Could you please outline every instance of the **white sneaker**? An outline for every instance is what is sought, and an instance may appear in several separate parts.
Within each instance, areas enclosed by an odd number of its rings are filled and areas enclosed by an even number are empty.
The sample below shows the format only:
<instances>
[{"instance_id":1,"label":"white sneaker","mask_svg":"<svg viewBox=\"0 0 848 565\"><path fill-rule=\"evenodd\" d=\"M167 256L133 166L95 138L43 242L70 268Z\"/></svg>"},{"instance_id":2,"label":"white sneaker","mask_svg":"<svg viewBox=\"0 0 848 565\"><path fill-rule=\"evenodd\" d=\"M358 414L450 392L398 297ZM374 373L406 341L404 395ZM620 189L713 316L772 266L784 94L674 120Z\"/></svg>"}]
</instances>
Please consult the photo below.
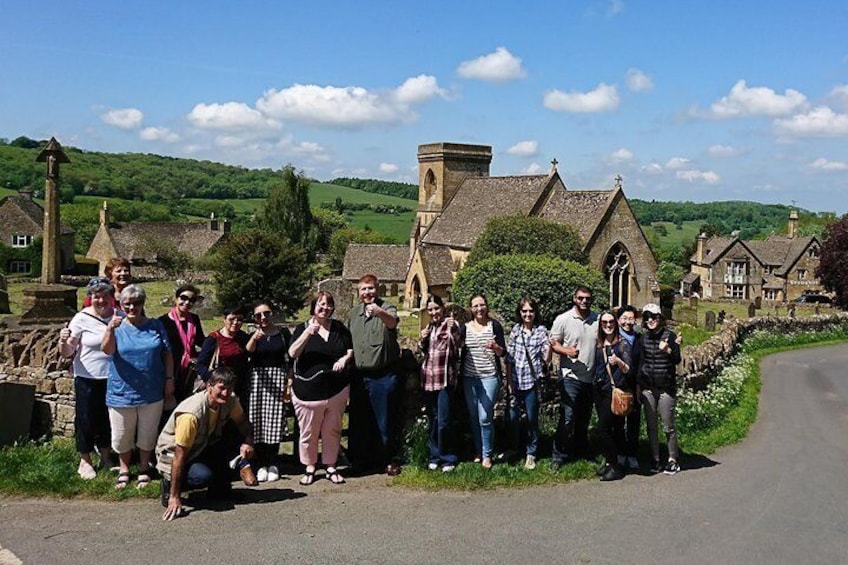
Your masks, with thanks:
<instances>
[{"instance_id":1,"label":"white sneaker","mask_svg":"<svg viewBox=\"0 0 848 565\"><path fill-rule=\"evenodd\" d=\"M272 465L268 467L267 474L267 482L273 482L279 480L280 476L279 470L276 466Z\"/></svg>"},{"instance_id":2,"label":"white sneaker","mask_svg":"<svg viewBox=\"0 0 848 565\"><path fill-rule=\"evenodd\" d=\"M80 477L84 480L93 480L96 476L96 471L92 465L85 461L81 459L77 472Z\"/></svg>"},{"instance_id":3,"label":"white sneaker","mask_svg":"<svg viewBox=\"0 0 848 565\"><path fill-rule=\"evenodd\" d=\"M536 468L536 460L535 456L531 455L527 455L525 463L524 468L528 470L532 470Z\"/></svg>"},{"instance_id":4,"label":"white sneaker","mask_svg":"<svg viewBox=\"0 0 848 565\"><path fill-rule=\"evenodd\" d=\"M267 482L269 479L269 473L267 468L263 467L261 467L258 471L256 475L257 481L261 483L263 482Z\"/></svg>"},{"instance_id":5,"label":"white sneaker","mask_svg":"<svg viewBox=\"0 0 848 565\"><path fill-rule=\"evenodd\" d=\"M633 456L631 456L627 458L627 465L630 470L634 471L638 471L639 469L639 463L637 458Z\"/></svg>"},{"instance_id":6,"label":"white sneaker","mask_svg":"<svg viewBox=\"0 0 848 565\"><path fill-rule=\"evenodd\" d=\"M443 473L447 473L452 471L455 469L455 465L451 464L444 464L441 469Z\"/></svg>"},{"instance_id":7,"label":"white sneaker","mask_svg":"<svg viewBox=\"0 0 848 565\"><path fill-rule=\"evenodd\" d=\"M439 467L440 466L436 463L432 462L428 464L428 469L432 471L437 470Z\"/></svg>"}]
</instances>

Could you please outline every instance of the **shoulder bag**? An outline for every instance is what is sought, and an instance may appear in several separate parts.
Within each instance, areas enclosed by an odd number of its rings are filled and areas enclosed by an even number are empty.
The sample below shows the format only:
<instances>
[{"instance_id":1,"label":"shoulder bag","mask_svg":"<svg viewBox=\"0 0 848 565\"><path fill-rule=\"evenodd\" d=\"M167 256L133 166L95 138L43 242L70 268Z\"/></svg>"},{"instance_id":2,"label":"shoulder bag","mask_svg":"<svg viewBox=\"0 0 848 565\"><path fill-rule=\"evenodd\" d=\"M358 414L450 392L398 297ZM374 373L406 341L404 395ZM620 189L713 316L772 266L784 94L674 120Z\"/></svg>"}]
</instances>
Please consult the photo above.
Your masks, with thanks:
<instances>
[{"instance_id":1,"label":"shoulder bag","mask_svg":"<svg viewBox=\"0 0 848 565\"><path fill-rule=\"evenodd\" d=\"M626 416L632 411L634 399L633 394L617 387L615 384L605 350L604 357L605 367L611 382L612 389L611 410L614 415L619 416Z\"/></svg>"}]
</instances>

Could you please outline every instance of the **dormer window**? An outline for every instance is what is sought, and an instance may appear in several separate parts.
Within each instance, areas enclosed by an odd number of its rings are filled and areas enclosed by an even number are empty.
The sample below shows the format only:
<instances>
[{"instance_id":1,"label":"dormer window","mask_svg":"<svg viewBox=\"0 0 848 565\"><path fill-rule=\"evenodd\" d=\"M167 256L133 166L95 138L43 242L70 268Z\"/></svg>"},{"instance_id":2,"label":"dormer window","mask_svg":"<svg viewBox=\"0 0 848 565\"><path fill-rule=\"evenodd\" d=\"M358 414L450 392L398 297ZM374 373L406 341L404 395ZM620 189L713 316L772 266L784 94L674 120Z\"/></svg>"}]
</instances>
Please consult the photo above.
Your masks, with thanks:
<instances>
[{"instance_id":1,"label":"dormer window","mask_svg":"<svg viewBox=\"0 0 848 565\"><path fill-rule=\"evenodd\" d=\"M23 248L27 247L31 244L33 240L33 236L29 235L11 235L11 246L14 248Z\"/></svg>"},{"instance_id":2,"label":"dormer window","mask_svg":"<svg viewBox=\"0 0 848 565\"><path fill-rule=\"evenodd\" d=\"M808 254L809 258L818 258L819 256L819 248L814 246L809 249Z\"/></svg>"}]
</instances>

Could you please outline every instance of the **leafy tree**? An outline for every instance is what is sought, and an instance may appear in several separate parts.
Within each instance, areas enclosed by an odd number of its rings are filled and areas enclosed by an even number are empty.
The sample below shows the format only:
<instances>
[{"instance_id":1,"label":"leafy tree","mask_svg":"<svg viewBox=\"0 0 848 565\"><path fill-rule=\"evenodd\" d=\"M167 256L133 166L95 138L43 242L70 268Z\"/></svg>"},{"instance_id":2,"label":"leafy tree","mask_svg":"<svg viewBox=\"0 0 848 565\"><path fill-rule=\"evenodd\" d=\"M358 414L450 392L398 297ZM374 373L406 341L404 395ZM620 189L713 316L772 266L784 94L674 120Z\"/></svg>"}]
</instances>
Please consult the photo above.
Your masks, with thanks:
<instances>
[{"instance_id":1,"label":"leafy tree","mask_svg":"<svg viewBox=\"0 0 848 565\"><path fill-rule=\"evenodd\" d=\"M608 286L600 272L596 269L556 257L526 254L497 256L484 259L471 266L466 264L458 273L453 286L454 299L464 305L474 295L480 293L486 295L490 309L498 313L506 320L511 320L519 298L527 293L539 302L541 320L550 325L555 316L573 306L572 297L577 286L582 285L592 289L597 302L595 306L600 309L607 307Z\"/></svg>"},{"instance_id":2,"label":"leafy tree","mask_svg":"<svg viewBox=\"0 0 848 565\"><path fill-rule=\"evenodd\" d=\"M309 203L309 189L310 181L302 173L298 173L292 165L287 165L281 172L281 181L270 189L267 201L260 218L260 227L270 233L282 235L295 244L308 245L312 223L312 214Z\"/></svg>"},{"instance_id":3,"label":"leafy tree","mask_svg":"<svg viewBox=\"0 0 848 565\"><path fill-rule=\"evenodd\" d=\"M327 253L330 248L331 240L334 234L344 229L348 226L348 222L346 218L337 212L331 210L321 209L316 209L312 211L314 224L313 228L314 246L315 251L319 253Z\"/></svg>"},{"instance_id":4,"label":"leafy tree","mask_svg":"<svg viewBox=\"0 0 848 565\"><path fill-rule=\"evenodd\" d=\"M716 237L722 235L722 226L718 224L714 223L705 223L700 226L699 230L699 234L705 234L707 238Z\"/></svg>"},{"instance_id":5,"label":"leafy tree","mask_svg":"<svg viewBox=\"0 0 848 565\"><path fill-rule=\"evenodd\" d=\"M835 293L837 305L843 309L848 309L848 213L840 219L828 225L825 231L820 252L820 263L816 273L826 289Z\"/></svg>"},{"instance_id":6,"label":"leafy tree","mask_svg":"<svg viewBox=\"0 0 848 565\"><path fill-rule=\"evenodd\" d=\"M677 287L685 274L684 268L672 262L664 261L659 263L656 273L657 280L661 286L668 287Z\"/></svg>"},{"instance_id":7,"label":"leafy tree","mask_svg":"<svg viewBox=\"0 0 848 565\"><path fill-rule=\"evenodd\" d=\"M294 315L303 305L309 279L309 266L303 248L284 239L262 230L253 229L242 233L234 234L222 244L212 262L215 271L213 278L219 304L246 304L267 299L286 316Z\"/></svg>"},{"instance_id":8,"label":"leafy tree","mask_svg":"<svg viewBox=\"0 0 848 565\"><path fill-rule=\"evenodd\" d=\"M490 219L472 248L466 262L467 267L473 265L485 259L500 255L525 254L540 254L581 263L586 262L586 256L583 250L583 244L577 231L571 226L548 221L538 217L510 216Z\"/></svg>"}]
</instances>

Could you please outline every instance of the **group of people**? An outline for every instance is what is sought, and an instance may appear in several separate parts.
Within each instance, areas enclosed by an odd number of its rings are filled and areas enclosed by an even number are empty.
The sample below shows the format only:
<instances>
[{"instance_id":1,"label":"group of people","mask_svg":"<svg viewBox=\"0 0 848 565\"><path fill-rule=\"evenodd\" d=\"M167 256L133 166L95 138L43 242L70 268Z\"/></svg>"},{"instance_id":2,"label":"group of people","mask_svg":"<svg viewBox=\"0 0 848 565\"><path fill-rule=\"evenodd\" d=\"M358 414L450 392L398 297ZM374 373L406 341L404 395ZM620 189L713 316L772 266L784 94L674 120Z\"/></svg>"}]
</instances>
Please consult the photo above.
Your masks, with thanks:
<instances>
[{"instance_id":1,"label":"group of people","mask_svg":"<svg viewBox=\"0 0 848 565\"><path fill-rule=\"evenodd\" d=\"M346 481L339 471L343 415L349 405L348 461L353 472L399 474L397 431L400 350L397 337L398 315L395 307L379 297L377 277L365 274L358 283L358 301L347 325L333 317L336 299L328 292L319 292L310 303L309 318L290 330L275 323L272 303L224 308L222 326L207 336L193 308L202 297L198 288L187 283L176 289L173 308L157 319L145 315L146 292L132 281L129 261L117 258L106 265L105 277L94 277L87 286L84 307L60 333L60 353L72 359L76 398L76 445L81 457L77 473L86 481L97 476L92 454L99 450L101 468L111 468L118 454L116 488L126 488L131 482L130 465L138 452L137 488L145 488L153 478L154 459L162 484L161 500L167 521L182 514L181 492L206 487L211 497L231 495L231 472L237 471L247 486L278 479L277 455L286 430L286 404L292 403L299 431L296 450L305 470L299 482L306 487L314 482L321 463L326 480L338 485ZM537 302L524 296L515 310L516 322L509 333L489 313L486 297L477 294L468 302L472 318L464 324L447 314L442 298L430 295L424 304L431 322L420 332L421 382L428 419L429 469L450 472L457 464L451 405L457 391L464 393L476 462L489 469L494 463L494 408L503 382L512 402L512 422L527 414L521 437L527 469L535 469L539 434L540 385L553 353L559 354L561 406L553 449L552 469L588 453L588 429L593 403L598 415L597 435L606 464L598 471L603 481L622 478L625 467L636 468L641 403L645 411L653 461L651 471L672 474L679 470L674 426L675 368L680 359L680 339L666 328L659 308L652 303L643 307L643 331L634 330L638 311L631 306L598 314L591 311L592 292L580 286L573 296L574 307L557 317L550 332L539 322ZM638 408L625 416L612 414L611 402L613 387L635 394ZM668 442L668 462L660 462L657 421L659 413ZM248 316L255 327L250 334L242 329Z\"/></svg>"},{"instance_id":2,"label":"group of people","mask_svg":"<svg viewBox=\"0 0 848 565\"><path fill-rule=\"evenodd\" d=\"M559 355L558 385L560 396L559 416L553 444L551 469L557 471L566 461L589 456L589 427L593 406L597 415L596 435L604 462L597 472L603 481L622 479L626 470L639 470L638 444L642 406L645 414L652 458L650 472L673 475L679 471L677 440L675 429L676 366L680 361L681 338L668 328L658 305L649 303L642 308L642 331L635 329L639 311L629 304L616 311L592 312L593 295L589 289L579 286L573 296L573 307L555 318L550 332L539 322L539 306L532 297L521 297L515 311L515 324L506 338L503 326L489 315L486 297L477 294L468 301L472 319L464 324L447 315L442 298L430 295L424 304L431 321L421 332L419 346L422 352L421 378L428 423L429 469L449 472L456 466L456 432L450 428L452 397L461 390L465 398L476 462L487 469L493 467L494 441L494 412L500 386L505 385L510 402L510 426L523 446L525 469L536 469L541 389L553 352ZM619 414L613 411L613 389L633 395L631 408ZM658 415L668 443L668 458L664 463L659 456ZM526 415L525 426L518 426L521 411Z\"/></svg>"}]
</instances>

